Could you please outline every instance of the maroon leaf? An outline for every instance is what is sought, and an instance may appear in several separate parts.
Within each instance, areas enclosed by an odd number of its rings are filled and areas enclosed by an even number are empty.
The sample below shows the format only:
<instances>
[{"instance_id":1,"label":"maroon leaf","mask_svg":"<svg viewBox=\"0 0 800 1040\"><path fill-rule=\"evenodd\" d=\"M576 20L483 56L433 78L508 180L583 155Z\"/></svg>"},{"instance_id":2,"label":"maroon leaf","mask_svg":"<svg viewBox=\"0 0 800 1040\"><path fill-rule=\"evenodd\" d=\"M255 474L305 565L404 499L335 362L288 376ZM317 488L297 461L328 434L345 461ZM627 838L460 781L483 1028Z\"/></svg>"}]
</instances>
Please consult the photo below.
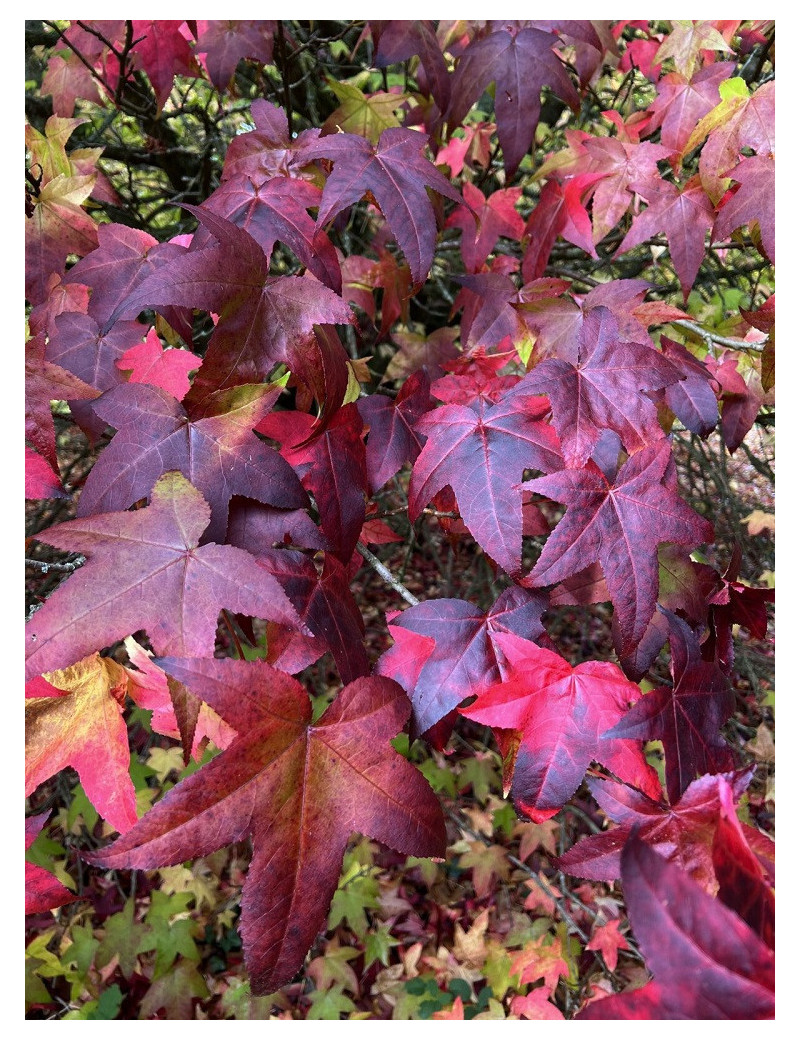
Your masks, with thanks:
<instances>
[{"instance_id":1,"label":"maroon leaf","mask_svg":"<svg viewBox=\"0 0 800 1040\"><path fill-rule=\"evenodd\" d=\"M196 52L205 56L205 65L212 83L221 91L228 86L240 59L247 58L258 60L261 64L272 64L273 39L276 23L271 20L210 20L202 23L203 28L197 38Z\"/></svg>"},{"instance_id":2,"label":"maroon leaf","mask_svg":"<svg viewBox=\"0 0 800 1040\"><path fill-rule=\"evenodd\" d=\"M694 433L705 437L715 428L719 420L719 412L718 403L711 384L711 377L708 369L683 346L661 335L661 348L665 355L681 372L684 378L665 388L664 396L667 404L681 422Z\"/></svg>"},{"instance_id":3,"label":"maroon leaf","mask_svg":"<svg viewBox=\"0 0 800 1040\"><path fill-rule=\"evenodd\" d=\"M424 416L415 429L428 439L414 466L409 487L409 517L413 522L436 493L449 484L455 493L463 521L486 553L510 575L518 574L521 567L522 528L522 491L518 482L526 468L549 472L562 468L563 463L555 430L542 419L550 408L545 399L532 397L516 399L508 396L497 404L489 405L481 397L473 406L445 405Z\"/></svg>"},{"instance_id":4,"label":"maroon leaf","mask_svg":"<svg viewBox=\"0 0 800 1040\"><path fill-rule=\"evenodd\" d=\"M280 442L282 454L298 473L305 488L313 494L320 516L320 526L343 563L349 562L365 518L365 497L367 488L366 455L363 439L363 424L355 404L349 404L339 410L329 425L318 436L314 437L315 422L312 416L299 412L271 413L257 425L257 431Z\"/></svg>"},{"instance_id":5,"label":"maroon leaf","mask_svg":"<svg viewBox=\"0 0 800 1040\"><path fill-rule=\"evenodd\" d=\"M205 208L227 219L250 234L261 246L267 258L271 257L275 243L279 241L287 245L316 278L337 293L342 291L342 274L335 250L326 233L316 230L315 222L307 212L307 207L319 207L321 190L308 182L284 176L259 175L252 173L229 178L203 203ZM208 244L210 234L202 227L196 234L192 248L200 248Z\"/></svg>"},{"instance_id":6,"label":"maroon leaf","mask_svg":"<svg viewBox=\"0 0 800 1040\"><path fill-rule=\"evenodd\" d=\"M87 554L87 561L36 612L26 628L26 677L66 666L145 627L156 652L204 655L213 653L215 631L220 608L304 628L275 578L259 567L248 553L232 546L197 545L210 519L210 509L201 495L181 474L172 472L161 477L152 490L150 506L136 511L109 513L55 525L36 537L57 548Z\"/></svg>"},{"instance_id":7,"label":"maroon leaf","mask_svg":"<svg viewBox=\"0 0 800 1040\"><path fill-rule=\"evenodd\" d=\"M207 209L186 207L213 233L219 244L184 253L145 278L116 309L109 322L136 314L145 308L177 305L214 311L220 315L201 369L186 399L187 406L193 406L218 389L265 380L276 364L285 363L301 381L310 382L319 377L322 362L317 353L308 350L314 324L351 322L352 314L339 296L313 279L294 277L269 277L269 264L260 246L247 232ZM341 347L340 367L346 367L346 355Z\"/></svg>"},{"instance_id":8,"label":"maroon leaf","mask_svg":"<svg viewBox=\"0 0 800 1040\"><path fill-rule=\"evenodd\" d=\"M137 321L118 322L106 334L102 334L95 319L89 315L76 312L65 312L55 318L55 330L51 335L46 348L46 356L48 360L63 367L99 390L107 390L125 381L125 377L117 364L131 349L143 344L146 327ZM195 368L200 363L197 358Z\"/></svg>"},{"instance_id":9,"label":"maroon leaf","mask_svg":"<svg viewBox=\"0 0 800 1040\"><path fill-rule=\"evenodd\" d=\"M511 794L516 806L538 823L554 815L576 790L592 760L599 761L617 774L656 793L659 789L658 778L646 761L640 746L635 741L601 738L642 694L637 685L627 680L618 667L610 662L588 661L574 668L558 654L513 635L500 634L495 641L508 661L502 681L479 694L475 703L459 711L468 718L501 730L513 730L519 734L518 747L512 752L513 772Z\"/></svg>"},{"instance_id":10,"label":"maroon leaf","mask_svg":"<svg viewBox=\"0 0 800 1040\"><path fill-rule=\"evenodd\" d=\"M100 326L105 326L114 312L148 277L169 261L186 253L186 248L170 243L160 243L152 236L141 230L118 224L100 224L97 231L98 247L91 252L70 269L64 280L68 284L79 283L90 287L92 291L89 303L89 313Z\"/></svg>"},{"instance_id":11,"label":"maroon leaf","mask_svg":"<svg viewBox=\"0 0 800 1040\"><path fill-rule=\"evenodd\" d=\"M593 777L586 782L591 793L607 817L618 825L600 833L583 837L558 859L559 867L569 873L593 880L611 882L621 876L620 852L633 831L667 860L672 861L713 896L718 886L712 859L714 837L719 824L722 802L727 797L739 800L746 790L755 770L751 769L737 772L703 776L691 782L679 800L673 806L663 801L660 789L650 795L625 784Z\"/></svg>"},{"instance_id":12,"label":"maroon leaf","mask_svg":"<svg viewBox=\"0 0 800 1040\"><path fill-rule=\"evenodd\" d=\"M768 618L765 604L775 601L775 590L754 588L738 580L742 554L741 545L736 545L729 565L721 580L722 586L706 599L710 607L710 638L704 642L702 649L703 657L708 660L715 660L725 673L731 672L734 662L734 652L732 630L734 624L744 627L752 639L764 639L767 633Z\"/></svg>"},{"instance_id":13,"label":"maroon leaf","mask_svg":"<svg viewBox=\"0 0 800 1040\"><path fill-rule=\"evenodd\" d=\"M535 587L554 584L580 572L590 563L600 561L622 635L622 652L630 652L641 639L656 608L658 585L657 549L660 543L669 542L681 545L695 545L713 540L712 525L689 508L664 480L672 460L668 442L662 441L642 449L625 462L612 483L591 459L582 469L570 469L527 482L521 486L567 505L567 512L550 535L537 562L523 583Z\"/></svg>"},{"instance_id":14,"label":"maroon leaf","mask_svg":"<svg viewBox=\"0 0 800 1040\"><path fill-rule=\"evenodd\" d=\"M491 82L495 83L495 110L498 127L498 137L503 153L506 176L510 180L531 145L541 109L540 93L545 85L572 107L578 104L578 95L562 64L553 49L557 42L552 34L512 22L494 22L488 35L472 41L458 60L452 83L451 103L447 113L448 125L454 127L463 123L466 113Z\"/></svg>"},{"instance_id":15,"label":"maroon leaf","mask_svg":"<svg viewBox=\"0 0 800 1040\"><path fill-rule=\"evenodd\" d=\"M487 613L459 598L432 600L413 606L392 618L389 627L396 644L382 656L378 665L379 673L395 679L406 689L413 706L413 733L423 734L455 708L467 697L502 678L504 658L497 641L499 635L510 632L532 641L545 633L540 620L547 603L543 596L513 587L505 590ZM405 638L408 632L426 641L423 645Z\"/></svg>"},{"instance_id":16,"label":"maroon leaf","mask_svg":"<svg viewBox=\"0 0 800 1040\"><path fill-rule=\"evenodd\" d=\"M414 426L431 407L430 382L427 372L421 370L409 376L395 399L375 393L358 401L358 410L369 429L366 450L366 464L370 487L373 493L381 488L407 462L414 462L423 448L425 437L415 431Z\"/></svg>"},{"instance_id":17,"label":"maroon leaf","mask_svg":"<svg viewBox=\"0 0 800 1040\"><path fill-rule=\"evenodd\" d=\"M658 687L645 696L607 736L662 741L665 753L667 793L674 804L698 774L722 772L732 767L732 753L718 731L733 711L734 701L730 684L719 667L703 660L697 638L685 622L669 611L664 611L669 621L673 688Z\"/></svg>"},{"instance_id":18,"label":"maroon leaf","mask_svg":"<svg viewBox=\"0 0 800 1040\"><path fill-rule=\"evenodd\" d=\"M653 349L636 343L620 342L619 326L611 312L600 306L587 315L580 332L580 350L576 364L558 359L548 359L539 363L520 383L511 395L530 392L548 395L552 404L554 424L560 436L566 465L581 466L592 454L603 430L612 430L618 433L626 450L631 454L648 444L664 440L654 403L642 391L659 389L679 380L682 374L670 361Z\"/></svg>"},{"instance_id":19,"label":"maroon leaf","mask_svg":"<svg viewBox=\"0 0 800 1040\"><path fill-rule=\"evenodd\" d=\"M370 29L375 46L374 62L378 69L400 62L417 55L424 70L428 89L436 101L440 112L446 111L450 97L450 75L432 22L427 20L400 20L382 21L370 20Z\"/></svg>"},{"instance_id":20,"label":"maroon leaf","mask_svg":"<svg viewBox=\"0 0 800 1040\"><path fill-rule=\"evenodd\" d=\"M769 1019L774 1017L774 954L734 912L708 895L679 868L665 861L634 835L626 845L622 859L623 890L632 929L654 978L646 987L590 1003L579 1015L579 1019Z\"/></svg>"},{"instance_id":21,"label":"maroon leaf","mask_svg":"<svg viewBox=\"0 0 800 1040\"><path fill-rule=\"evenodd\" d=\"M227 526L229 501L233 494L245 495L274 506L289 509L303 508L309 502L294 471L279 454L256 437L252 429L271 408L280 391L267 384L239 387L210 396L203 411L190 418L177 400L165 391L143 384L126 384L107 392L95 407L96 414L119 431L94 464L79 501L78 516L124 509L149 494L157 478L170 469L179 471L197 488L211 507L211 520L202 541L223 543Z\"/></svg>"},{"instance_id":22,"label":"maroon leaf","mask_svg":"<svg viewBox=\"0 0 800 1040\"><path fill-rule=\"evenodd\" d=\"M261 662L179 660L167 657L157 663L212 706L240 735L213 761L175 787L122 839L91 858L101 866L147 869L202 855L250 835L255 849L242 896L242 934L253 993L272 993L294 976L323 922L338 881L344 849L355 829L407 855L443 856L447 839L439 804L421 774L388 744L408 717L409 704L399 685L385 678L364 678L346 687L316 724L311 725L311 703L303 687L294 679Z\"/></svg>"},{"instance_id":23,"label":"maroon leaf","mask_svg":"<svg viewBox=\"0 0 800 1040\"><path fill-rule=\"evenodd\" d=\"M359 201L369 192L374 196L411 270L414 282L418 285L425 280L432 264L436 231L435 215L426 191L428 186L456 202L461 202L461 196L422 153L427 141L423 135L402 126L384 130L376 147L360 136L345 133L329 135L305 150L306 158L326 158L334 160L334 168L326 183L317 220L318 229L345 209Z\"/></svg>"}]
</instances>

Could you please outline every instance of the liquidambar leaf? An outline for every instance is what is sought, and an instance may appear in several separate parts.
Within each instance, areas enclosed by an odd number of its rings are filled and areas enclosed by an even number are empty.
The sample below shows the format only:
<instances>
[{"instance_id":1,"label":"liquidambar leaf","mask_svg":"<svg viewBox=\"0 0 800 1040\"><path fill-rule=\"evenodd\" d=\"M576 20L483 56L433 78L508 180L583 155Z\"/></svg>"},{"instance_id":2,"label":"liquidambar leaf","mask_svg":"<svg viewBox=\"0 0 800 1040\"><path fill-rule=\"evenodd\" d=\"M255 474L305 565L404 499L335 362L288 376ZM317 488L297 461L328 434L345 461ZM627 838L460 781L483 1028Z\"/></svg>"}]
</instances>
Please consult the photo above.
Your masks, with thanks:
<instances>
[{"instance_id":1,"label":"liquidambar leaf","mask_svg":"<svg viewBox=\"0 0 800 1040\"><path fill-rule=\"evenodd\" d=\"M227 750L174 788L125 837L91 859L100 866L145 869L178 863L251 835L255 849L242 896L242 934L253 993L271 993L293 977L323 923L340 874L343 851L356 829L408 855L444 856L446 838L440 806L421 774L388 744L409 716L410 705L400 686L381 676L360 679L346 687L315 725L311 725L311 701L298 681L262 662L162 659L156 662L214 708L240 734Z\"/></svg>"},{"instance_id":2,"label":"liquidambar leaf","mask_svg":"<svg viewBox=\"0 0 800 1040\"><path fill-rule=\"evenodd\" d=\"M38 535L39 539L57 548L85 553L88 561L53 594L29 622L26 632L26 678L70 664L145 627L156 652L204 656L213 654L215 628L221 607L246 615L271 619L308 633L274 577L258 565L248 552L229 545L197 545L210 520L210 509L200 493L182 475L173 471L159 478L151 493L151 506L131 512L114 512L59 524Z\"/></svg>"},{"instance_id":3,"label":"liquidambar leaf","mask_svg":"<svg viewBox=\"0 0 800 1040\"><path fill-rule=\"evenodd\" d=\"M676 866L669 864L634 834L621 854L623 890L633 932L655 978L640 989L593 1002L579 1015L579 1019L712 1019L716 1020L769 1019L774 1017L774 954L735 913L709 895Z\"/></svg>"},{"instance_id":4,"label":"liquidambar leaf","mask_svg":"<svg viewBox=\"0 0 800 1040\"><path fill-rule=\"evenodd\" d=\"M64 670L48 673L46 678L58 691L58 696L39 696L25 699L25 794L30 795L42 782L69 765L77 770L87 796L99 813L120 832L126 832L137 821L135 789L129 773L130 755L127 730L122 714L128 678L124 669L111 658L102 658L96 653Z\"/></svg>"}]
</instances>

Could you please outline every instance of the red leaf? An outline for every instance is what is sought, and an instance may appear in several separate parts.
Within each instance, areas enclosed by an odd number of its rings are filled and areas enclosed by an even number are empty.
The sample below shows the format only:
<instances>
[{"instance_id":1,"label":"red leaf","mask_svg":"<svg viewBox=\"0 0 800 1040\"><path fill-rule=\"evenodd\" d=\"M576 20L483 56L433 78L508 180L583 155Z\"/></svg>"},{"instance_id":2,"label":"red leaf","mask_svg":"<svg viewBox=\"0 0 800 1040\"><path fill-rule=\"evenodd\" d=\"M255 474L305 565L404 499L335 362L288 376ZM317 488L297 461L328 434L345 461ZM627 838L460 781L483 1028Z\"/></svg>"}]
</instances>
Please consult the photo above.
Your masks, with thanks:
<instances>
[{"instance_id":1,"label":"red leaf","mask_svg":"<svg viewBox=\"0 0 800 1040\"><path fill-rule=\"evenodd\" d=\"M495 641L507 659L503 681L481 693L473 705L459 711L469 719L503 730L516 730L521 736L514 756L511 795L517 807L538 823L554 815L575 792L591 761L599 761L620 776L657 793L659 780L646 762L640 746L632 741L601 738L642 694L613 663L592 661L573 667L559 655L513 635L500 634Z\"/></svg>"},{"instance_id":2,"label":"red leaf","mask_svg":"<svg viewBox=\"0 0 800 1040\"><path fill-rule=\"evenodd\" d=\"M677 867L669 864L634 835L626 845L622 859L623 889L632 929L654 979L643 988L592 1002L579 1014L579 1019L769 1019L774 1017L774 954L738 916L708 895Z\"/></svg>"},{"instance_id":3,"label":"red leaf","mask_svg":"<svg viewBox=\"0 0 800 1040\"><path fill-rule=\"evenodd\" d=\"M568 505L567 512L550 535L537 562L524 583L537 588L558 582L580 572L591 563L599 560L619 622L623 654L630 652L640 641L656 609L658 585L658 544L665 542L692 546L713 540L712 525L689 508L666 481L673 460L667 440L643 448L624 463L612 483L591 459L582 469L570 469L527 482L521 486Z\"/></svg>"},{"instance_id":4,"label":"red leaf","mask_svg":"<svg viewBox=\"0 0 800 1040\"><path fill-rule=\"evenodd\" d=\"M43 782L69 765L77 770L87 796L102 817L120 832L128 831L137 821L135 789L129 774L130 758L127 728L122 713L128 679L123 668L110 658L102 658L96 653L66 669L48 674L48 679L56 688L56 695L34 696L25 700L25 792L27 797Z\"/></svg>"},{"instance_id":5,"label":"red leaf","mask_svg":"<svg viewBox=\"0 0 800 1040\"><path fill-rule=\"evenodd\" d=\"M232 494L245 495L283 509L303 508L309 501L290 465L275 450L258 439L252 429L271 408L280 391L268 385L244 386L210 396L203 411L190 418L177 400L165 391L145 384L125 384L107 392L94 408L97 415L119 431L102 453L88 477L78 505L78 517L124 509L149 494L156 480L166 471L178 470L203 496L211 508L211 520L202 541L223 543L228 521L228 506Z\"/></svg>"},{"instance_id":6,"label":"red leaf","mask_svg":"<svg viewBox=\"0 0 800 1040\"><path fill-rule=\"evenodd\" d=\"M447 838L438 802L420 773L387 744L407 719L409 704L399 685L383 678L364 678L346 687L317 723L311 726L311 703L299 682L261 662L166 659L157 662L220 713L240 733L236 740L214 760L173 788L125 837L91 859L101 866L143 869L177 863L251 835L255 849L242 896L242 936L254 994L271 993L293 977L323 923L340 874L343 851L355 829L407 855L443 856Z\"/></svg>"},{"instance_id":7,"label":"red leaf","mask_svg":"<svg viewBox=\"0 0 800 1040\"><path fill-rule=\"evenodd\" d=\"M719 819L713 841L712 854L714 869L719 886L718 898L740 916L770 948L775 949L775 899L773 890L765 877L764 867L747 841L744 827L737 816L731 790L726 784L720 782L720 810Z\"/></svg>"},{"instance_id":8,"label":"red leaf","mask_svg":"<svg viewBox=\"0 0 800 1040\"><path fill-rule=\"evenodd\" d=\"M190 388L189 373L200 366L201 358L186 349L164 349L155 330L151 328L144 341L135 345L129 349L114 363L123 374L127 373L129 383L144 383L164 390L178 400L182 399Z\"/></svg>"},{"instance_id":9,"label":"red leaf","mask_svg":"<svg viewBox=\"0 0 800 1040\"><path fill-rule=\"evenodd\" d=\"M212 654L219 608L271 619L303 629L302 624L278 584L249 554L233 546L197 545L210 519L210 509L201 495L181 474L172 472L161 477L153 487L150 506L133 512L108 513L55 525L36 537L58 548L85 553L88 560L44 604L27 625L27 677L68 665L145 627L157 653Z\"/></svg>"},{"instance_id":10,"label":"red leaf","mask_svg":"<svg viewBox=\"0 0 800 1040\"><path fill-rule=\"evenodd\" d=\"M25 499L67 498L60 477L45 459L26 445L25 450Z\"/></svg>"},{"instance_id":11,"label":"red leaf","mask_svg":"<svg viewBox=\"0 0 800 1040\"><path fill-rule=\"evenodd\" d=\"M71 892L49 872L36 864L25 862L25 914L39 913L60 907L79 898L76 894ZM30 847L42 829L49 815L47 811L34 816L26 817L25 824L25 850Z\"/></svg>"},{"instance_id":12,"label":"red leaf","mask_svg":"<svg viewBox=\"0 0 800 1040\"><path fill-rule=\"evenodd\" d=\"M431 600L411 607L392 618L389 629L396 642L381 658L378 665L379 673L397 679L412 700L414 733L423 733L454 709L467 697L500 679L504 673L504 658L497 638L505 632L534 640L545 632L540 620L546 606L544 597L513 587L506 590L486 613L466 601L455 599ZM412 632L418 637L415 641L406 637Z\"/></svg>"},{"instance_id":13,"label":"red leaf","mask_svg":"<svg viewBox=\"0 0 800 1040\"><path fill-rule=\"evenodd\" d=\"M658 687L645 696L607 736L661 740L664 745L667 789L670 800L674 805L698 774L722 772L732 767L732 754L719 731L734 709L734 699L730 685L723 672L714 664L703 661L697 638L685 622L669 611L663 611L669 622L673 687Z\"/></svg>"},{"instance_id":14,"label":"red leaf","mask_svg":"<svg viewBox=\"0 0 800 1040\"><path fill-rule=\"evenodd\" d=\"M343 133L330 135L309 146L304 153L307 158L326 158L334 160L334 168L326 183L317 219L317 228L321 227L345 209L359 201L369 192L373 194L411 270L414 283L418 286L425 280L432 264L436 231L435 215L426 191L428 186L458 203L462 197L422 153L427 141L425 136L402 126L383 130L377 147L358 135Z\"/></svg>"},{"instance_id":15,"label":"red leaf","mask_svg":"<svg viewBox=\"0 0 800 1040\"><path fill-rule=\"evenodd\" d=\"M366 456L362 433L363 423L354 403L340 409L326 428L315 438L315 419L306 413L296 412L271 413L258 424L256 431L281 442L281 454L294 467L306 489L312 492L320 515L320 526L343 563L349 562L365 518L365 495L367 487Z\"/></svg>"},{"instance_id":16,"label":"red leaf","mask_svg":"<svg viewBox=\"0 0 800 1040\"><path fill-rule=\"evenodd\" d=\"M740 185L734 196L728 198L721 207L714 222L714 237L725 240L736 229L753 221L758 221L762 251L775 264L775 161L771 156L756 155L742 159L730 172L730 177Z\"/></svg>"},{"instance_id":17,"label":"red leaf","mask_svg":"<svg viewBox=\"0 0 800 1040\"><path fill-rule=\"evenodd\" d=\"M462 190L466 205L460 205L448 218L445 227L459 227L462 231L461 250L467 272L476 272L481 268L495 247L500 236L519 241L525 229L525 225L515 206L522 194L522 189L517 187L498 190L488 197L484 197L480 189L465 180Z\"/></svg>"},{"instance_id":18,"label":"red leaf","mask_svg":"<svg viewBox=\"0 0 800 1040\"><path fill-rule=\"evenodd\" d=\"M722 799L728 791L738 802L753 776L753 768L733 773L704 775L691 783L678 801L671 805L662 800L660 790L647 794L630 786L612 781L593 778L586 781L591 793L607 817L618 825L600 833L582 838L558 859L559 867L569 873L593 880L610 882L621 876L621 850L634 829L641 840L652 846L662 856L677 865L712 895L717 891L717 884L712 859L712 845L720 817Z\"/></svg>"},{"instance_id":19,"label":"red leaf","mask_svg":"<svg viewBox=\"0 0 800 1040\"><path fill-rule=\"evenodd\" d=\"M517 398L507 395L498 404L489 405L480 397L473 406L445 405L427 414L416 426L416 431L429 438L414 466L409 487L409 517L413 522L432 498L447 485L452 486L463 521L486 553L510 575L518 574L521 567L522 528L522 490L518 482L527 468L547 472L562 468L563 463L555 430L542 419L550 408L543 398Z\"/></svg>"}]
</instances>

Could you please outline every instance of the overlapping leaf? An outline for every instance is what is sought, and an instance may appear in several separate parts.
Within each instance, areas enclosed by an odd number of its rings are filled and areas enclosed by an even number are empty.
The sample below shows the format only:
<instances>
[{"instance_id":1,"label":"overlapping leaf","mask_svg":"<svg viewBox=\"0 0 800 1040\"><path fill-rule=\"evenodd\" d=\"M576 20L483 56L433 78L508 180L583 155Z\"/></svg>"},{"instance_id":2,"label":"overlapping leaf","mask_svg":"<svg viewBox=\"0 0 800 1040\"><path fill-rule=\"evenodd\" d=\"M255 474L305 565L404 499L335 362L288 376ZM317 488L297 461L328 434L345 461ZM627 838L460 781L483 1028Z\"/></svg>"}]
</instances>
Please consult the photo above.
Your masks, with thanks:
<instances>
[{"instance_id":1,"label":"overlapping leaf","mask_svg":"<svg viewBox=\"0 0 800 1040\"><path fill-rule=\"evenodd\" d=\"M80 517L127 508L148 494L159 477L168 470L178 470L199 490L211 508L211 521L203 537L204 542L224 542L230 497L235 494L245 495L281 508L298 509L309 502L294 472L279 454L256 437L252 429L271 408L279 392L268 384L240 387L211 396L202 412L190 418L177 400L165 391L148 385L126 384L109 391L95 407L95 413L119 431L93 467L80 498L78 513Z\"/></svg>"},{"instance_id":2,"label":"overlapping leaf","mask_svg":"<svg viewBox=\"0 0 800 1040\"><path fill-rule=\"evenodd\" d=\"M450 485L455 493L462 519L484 551L510 575L518 574L521 567L522 528L522 492L518 482L527 468L547 473L562 468L563 462L556 432L543 419L550 407L544 398L507 397L493 406L480 397L473 406L445 405L424 416L415 429L429 438L414 466L409 487L409 516L414 521L429 501L446 486Z\"/></svg>"},{"instance_id":3,"label":"overlapping leaf","mask_svg":"<svg viewBox=\"0 0 800 1040\"><path fill-rule=\"evenodd\" d=\"M450 183L422 153L427 140L416 131L399 127L384 130L376 147L355 134L336 134L323 138L305 150L305 158L326 158L334 161L334 168L326 183L317 219L317 227L321 228L341 212L371 192L381 209L411 270L414 282L418 285L424 281L431 267L436 235L436 219L425 188L430 187L456 202L462 202L461 197Z\"/></svg>"},{"instance_id":4,"label":"overlapping leaf","mask_svg":"<svg viewBox=\"0 0 800 1040\"><path fill-rule=\"evenodd\" d=\"M668 621L673 687L657 687L641 700L614 729L609 736L661 740L665 750L667 791L671 802L675 803L698 774L722 772L732 767L732 754L719 731L733 710L733 694L727 678L715 663L703 661L698 640L685 621L665 610Z\"/></svg>"},{"instance_id":5,"label":"overlapping leaf","mask_svg":"<svg viewBox=\"0 0 800 1040\"><path fill-rule=\"evenodd\" d=\"M568 505L566 514L550 535L537 562L524 583L536 588L561 581L583 570L590 562L600 561L622 635L622 652L627 653L639 643L655 610L658 587L657 549L662 542L694 546L713 539L713 526L687 506L677 494L668 476L668 467L672 464L669 443L663 440L640 450L623 464L612 482L591 459L582 469L570 469L526 482L521 486Z\"/></svg>"},{"instance_id":6,"label":"overlapping leaf","mask_svg":"<svg viewBox=\"0 0 800 1040\"><path fill-rule=\"evenodd\" d=\"M541 617L546 606L545 596L514 587L505 591L488 611L484 612L468 602L457 599L432 600L413 606L392 618L389 628L397 644L382 656L378 666L380 673L396 679L406 690L412 702L414 732L424 733L459 705L467 697L504 676L504 657L498 638L504 633L512 633L532 641L544 633ZM426 655L421 658L419 643L405 639L407 632L433 641L433 647L425 647Z\"/></svg>"},{"instance_id":7,"label":"overlapping leaf","mask_svg":"<svg viewBox=\"0 0 800 1040\"><path fill-rule=\"evenodd\" d=\"M622 855L623 891L633 931L654 979L642 988L590 1003L579 1015L582 1020L617 1019L769 1019L774 1017L775 955L736 914L696 885L682 870L666 861L634 835L626 845Z\"/></svg>"},{"instance_id":8,"label":"overlapping leaf","mask_svg":"<svg viewBox=\"0 0 800 1040\"><path fill-rule=\"evenodd\" d=\"M346 687L316 724L311 725L311 701L298 681L260 662L168 660L158 662L172 675L191 688L237 730L239 736L221 755L177 786L122 839L92 858L98 865L146 868L180 862L251 835L255 849L242 896L242 932L253 993L271 993L293 976L323 923L341 871L342 854L353 831L358 830L408 855L443 856L446 842L444 823L437 800L420 773L388 745L408 716L409 704L400 686L384 677L361 679Z\"/></svg>"},{"instance_id":9,"label":"overlapping leaf","mask_svg":"<svg viewBox=\"0 0 800 1040\"><path fill-rule=\"evenodd\" d=\"M88 560L36 611L26 630L26 677L66 666L144 627L157 653L212 655L218 614L222 606L236 612L271 619L302 629L303 625L274 577L258 566L248 553L232 546L197 545L210 520L210 509L201 495L181 474L173 472L162 476L152 489L150 506L136 511L102 514L57 525L40 534L39 539L55 547L86 554Z\"/></svg>"},{"instance_id":10,"label":"overlapping leaf","mask_svg":"<svg viewBox=\"0 0 800 1040\"><path fill-rule=\"evenodd\" d=\"M592 760L600 762L617 774L656 794L659 789L658 778L646 761L640 745L634 741L602 738L640 697L642 692L611 662L588 661L574 668L559 655L512 634L498 634L496 642L507 661L502 681L479 693L477 700L460 714L500 731L515 731L517 738L510 740L501 733L500 744L507 753L507 770L514 773L510 793L517 807L538 823L554 815L574 793Z\"/></svg>"},{"instance_id":11,"label":"overlapping leaf","mask_svg":"<svg viewBox=\"0 0 800 1040\"><path fill-rule=\"evenodd\" d=\"M127 685L125 670L111 658L102 658L96 653L65 669L48 673L46 677L57 689L58 696L36 696L25 700L25 769L26 795L30 794L43 782L69 765L77 770L87 796L100 814L121 833L129 830L137 821L135 789L129 774L130 754L127 729L122 713Z\"/></svg>"}]
</instances>

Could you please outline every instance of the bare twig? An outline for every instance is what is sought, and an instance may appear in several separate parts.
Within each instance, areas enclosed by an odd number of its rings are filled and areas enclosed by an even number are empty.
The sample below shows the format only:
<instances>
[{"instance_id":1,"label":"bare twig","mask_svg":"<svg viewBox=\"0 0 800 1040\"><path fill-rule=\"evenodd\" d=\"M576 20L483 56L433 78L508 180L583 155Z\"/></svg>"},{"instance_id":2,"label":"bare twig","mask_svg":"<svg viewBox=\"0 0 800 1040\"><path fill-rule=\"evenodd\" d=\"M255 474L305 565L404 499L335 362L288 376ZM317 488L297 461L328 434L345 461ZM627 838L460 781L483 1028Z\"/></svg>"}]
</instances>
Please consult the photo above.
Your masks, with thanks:
<instances>
[{"instance_id":1,"label":"bare twig","mask_svg":"<svg viewBox=\"0 0 800 1040\"><path fill-rule=\"evenodd\" d=\"M368 548L359 542L357 548L360 553L380 576L404 599L413 606L418 605L420 601L408 590Z\"/></svg>"}]
</instances>

